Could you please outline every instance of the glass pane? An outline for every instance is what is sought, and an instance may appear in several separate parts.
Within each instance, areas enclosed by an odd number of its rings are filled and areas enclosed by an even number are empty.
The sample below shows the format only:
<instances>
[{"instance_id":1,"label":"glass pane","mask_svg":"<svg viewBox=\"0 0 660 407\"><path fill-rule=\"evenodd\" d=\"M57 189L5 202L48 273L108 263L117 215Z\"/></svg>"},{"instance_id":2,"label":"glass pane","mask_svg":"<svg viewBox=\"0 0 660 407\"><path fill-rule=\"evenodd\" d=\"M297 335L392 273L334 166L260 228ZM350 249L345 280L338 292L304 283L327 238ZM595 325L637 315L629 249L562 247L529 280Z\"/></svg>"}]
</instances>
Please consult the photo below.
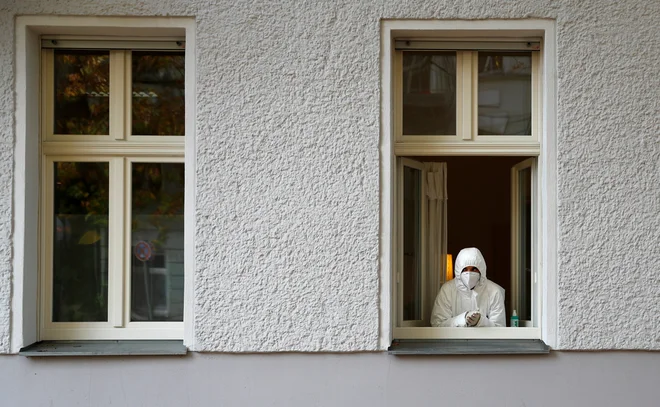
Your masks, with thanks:
<instances>
[{"instance_id":1,"label":"glass pane","mask_svg":"<svg viewBox=\"0 0 660 407\"><path fill-rule=\"evenodd\" d=\"M54 117L54 134L103 135L109 134L109 52L86 51L54 50L54 80L55 84Z\"/></svg>"},{"instance_id":2,"label":"glass pane","mask_svg":"<svg viewBox=\"0 0 660 407\"><path fill-rule=\"evenodd\" d=\"M131 244L132 248L131 291L131 321L183 321L184 269L184 163L133 163L132 168L132 195Z\"/></svg>"},{"instance_id":3,"label":"glass pane","mask_svg":"<svg viewBox=\"0 0 660 407\"><path fill-rule=\"evenodd\" d=\"M456 52L403 52L403 135L456 135Z\"/></svg>"},{"instance_id":4,"label":"glass pane","mask_svg":"<svg viewBox=\"0 0 660 407\"><path fill-rule=\"evenodd\" d=\"M421 308L422 302L421 279L422 275L421 262L421 171L416 169L404 166L404 171L403 234L403 320L422 320Z\"/></svg>"},{"instance_id":5,"label":"glass pane","mask_svg":"<svg viewBox=\"0 0 660 407\"><path fill-rule=\"evenodd\" d=\"M519 306L518 314L520 320L531 320L531 292L532 288L531 263L531 168L525 168L519 172L519 200L518 204L519 210L519 225L520 247L518 248L519 258L518 260L520 289L518 302Z\"/></svg>"},{"instance_id":6,"label":"glass pane","mask_svg":"<svg viewBox=\"0 0 660 407\"><path fill-rule=\"evenodd\" d=\"M132 53L132 135L185 135L185 130L184 65L184 52L170 52L142 51Z\"/></svg>"},{"instance_id":7,"label":"glass pane","mask_svg":"<svg viewBox=\"0 0 660 407\"><path fill-rule=\"evenodd\" d=\"M74 322L107 321L108 303L108 214L109 162L56 162L54 166L54 208L53 243L53 286L52 321L57 322Z\"/></svg>"},{"instance_id":8,"label":"glass pane","mask_svg":"<svg viewBox=\"0 0 660 407\"><path fill-rule=\"evenodd\" d=\"M478 65L478 127L479 135L531 135L531 52L479 52Z\"/></svg>"}]
</instances>

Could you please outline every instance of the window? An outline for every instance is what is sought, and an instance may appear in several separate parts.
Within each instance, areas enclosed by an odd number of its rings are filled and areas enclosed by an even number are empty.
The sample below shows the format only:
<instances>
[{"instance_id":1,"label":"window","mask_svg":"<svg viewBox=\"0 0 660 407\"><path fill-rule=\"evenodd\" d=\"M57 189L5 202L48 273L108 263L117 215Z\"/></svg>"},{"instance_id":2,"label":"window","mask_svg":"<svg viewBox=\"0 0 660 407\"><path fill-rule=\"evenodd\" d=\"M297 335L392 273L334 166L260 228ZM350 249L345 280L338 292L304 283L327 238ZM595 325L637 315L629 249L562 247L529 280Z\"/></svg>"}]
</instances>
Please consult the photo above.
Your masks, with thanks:
<instances>
[{"instance_id":1,"label":"window","mask_svg":"<svg viewBox=\"0 0 660 407\"><path fill-rule=\"evenodd\" d=\"M42 39L41 124L40 273L41 339L179 339L183 337L184 247L184 195L185 81L183 40L144 41L71 38L61 36Z\"/></svg>"},{"instance_id":2,"label":"window","mask_svg":"<svg viewBox=\"0 0 660 407\"><path fill-rule=\"evenodd\" d=\"M541 190L547 163L539 164L545 153L543 112L543 66L545 29L529 29L533 24L518 32L507 28L471 30L464 28L471 25L489 26L490 22L451 22L458 29L432 30L443 22L385 22L386 49L383 70L390 79L383 88L391 103L385 110L390 113L383 123L388 133L384 143L392 153L391 165L383 171L391 175L391 192L381 196L390 198L390 290L391 339L472 338L541 338L544 313L543 283L546 278L541 257L547 246L544 242L548 231L542 223L546 193ZM431 328L430 320L434 302L441 287L452 279L455 256L463 247L478 247L486 259L488 279L502 287L505 293L506 327L478 328ZM514 309L520 318L520 328L510 328L508 322Z\"/></svg>"}]
</instances>

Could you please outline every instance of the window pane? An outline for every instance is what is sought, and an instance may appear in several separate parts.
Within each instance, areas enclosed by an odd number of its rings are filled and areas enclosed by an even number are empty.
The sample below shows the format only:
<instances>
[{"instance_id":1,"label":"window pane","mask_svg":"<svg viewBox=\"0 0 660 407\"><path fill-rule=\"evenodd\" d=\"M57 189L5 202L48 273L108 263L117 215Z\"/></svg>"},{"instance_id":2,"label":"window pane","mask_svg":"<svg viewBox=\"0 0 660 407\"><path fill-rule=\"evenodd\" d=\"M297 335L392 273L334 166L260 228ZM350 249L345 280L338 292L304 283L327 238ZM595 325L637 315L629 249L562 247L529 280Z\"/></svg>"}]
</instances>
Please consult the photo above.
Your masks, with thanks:
<instances>
[{"instance_id":1,"label":"window pane","mask_svg":"<svg viewBox=\"0 0 660 407\"><path fill-rule=\"evenodd\" d=\"M479 52L478 65L478 130L480 135L531 135L531 52Z\"/></svg>"},{"instance_id":2,"label":"window pane","mask_svg":"<svg viewBox=\"0 0 660 407\"><path fill-rule=\"evenodd\" d=\"M54 134L105 135L109 134L109 52L57 50L54 53L55 96L54 105Z\"/></svg>"},{"instance_id":3,"label":"window pane","mask_svg":"<svg viewBox=\"0 0 660 407\"><path fill-rule=\"evenodd\" d=\"M456 52L403 52L403 135L456 135Z\"/></svg>"},{"instance_id":4,"label":"window pane","mask_svg":"<svg viewBox=\"0 0 660 407\"><path fill-rule=\"evenodd\" d=\"M148 52L132 52L132 135L185 135L185 130L184 65L184 52L162 52L148 51Z\"/></svg>"},{"instance_id":5,"label":"window pane","mask_svg":"<svg viewBox=\"0 0 660 407\"><path fill-rule=\"evenodd\" d=\"M184 270L183 248L184 216L184 163L133 163L132 168L132 200L131 239L132 253L131 288L131 321L183 321Z\"/></svg>"},{"instance_id":6,"label":"window pane","mask_svg":"<svg viewBox=\"0 0 660 407\"><path fill-rule=\"evenodd\" d=\"M519 210L519 226L520 246L518 249L519 256L518 260L520 289L518 303L520 308L518 314L521 321L532 320L531 309L531 292L532 288L531 263L531 168L525 168L519 172L519 200L518 204Z\"/></svg>"},{"instance_id":7,"label":"window pane","mask_svg":"<svg viewBox=\"0 0 660 407\"><path fill-rule=\"evenodd\" d=\"M404 171L403 234L403 320L422 320L421 308L422 302L421 279L422 275L421 260L421 171L416 169L404 166Z\"/></svg>"},{"instance_id":8,"label":"window pane","mask_svg":"<svg viewBox=\"0 0 660 407\"><path fill-rule=\"evenodd\" d=\"M107 321L108 301L108 212L109 162L59 162L54 164L54 199L53 252L53 286L52 321L57 322L74 322Z\"/></svg>"}]
</instances>

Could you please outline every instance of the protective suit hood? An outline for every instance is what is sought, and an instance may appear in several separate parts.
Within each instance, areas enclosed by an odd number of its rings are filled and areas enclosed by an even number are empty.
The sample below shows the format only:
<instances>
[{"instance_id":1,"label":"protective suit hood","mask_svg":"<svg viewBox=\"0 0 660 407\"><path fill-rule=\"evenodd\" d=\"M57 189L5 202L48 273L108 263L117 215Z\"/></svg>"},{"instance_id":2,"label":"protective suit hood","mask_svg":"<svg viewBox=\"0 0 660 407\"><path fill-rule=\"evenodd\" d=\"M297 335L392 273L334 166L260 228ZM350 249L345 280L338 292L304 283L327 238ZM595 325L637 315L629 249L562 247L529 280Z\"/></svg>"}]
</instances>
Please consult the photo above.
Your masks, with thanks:
<instances>
[{"instance_id":1,"label":"protective suit hood","mask_svg":"<svg viewBox=\"0 0 660 407\"><path fill-rule=\"evenodd\" d=\"M477 323L478 327L506 327L506 314L504 302L505 296L505 290L497 284L486 278L486 262L480 251L476 248L465 248L459 252L455 260L454 279L442 285L440 291L436 297L430 320L431 326L436 327L467 327L466 315L469 311L479 310L481 317ZM462 269L468 266L479 268L481 276L476 286L471 291L460 277Z\"/></svg>"},{"instance_id":2,"label":"protective suit hood","mask_svg":"<svg viewBox=\"0 0 660 407\"><path fill-rule=\"evenodd\" d=\"M486 262L480 251L476 248L465 248L459 252L455 260L454 279L442 285L435 301L430 320L431 326L436 327L463 327L467 326L466 316L469 311L479 310L481 317L477 325L481 327L506 327L506 314L504 302L505 296L505 290L495 283L486 279ZM460 277L462 269L468 266L479 268L481 276L476 286L471 291Z\"/></svg>"},{"instance_id":3,"label":"protective suit hood","mask_svg":"<svg viewBox=\"0 0 660 407\"><path fill-rule=\"evenodd\" d=\"M455 260L454 277L460 281L460 274L463 269L468 266L476 267L480 271L481 277L479 282L475 288L485 284L486 280L487 280L486 273L487 268L485 260L479 249L473 247L471 248L465 248L460 251ZM464 286L461 282L460 286Z\"/></svg>"}]
</instances>

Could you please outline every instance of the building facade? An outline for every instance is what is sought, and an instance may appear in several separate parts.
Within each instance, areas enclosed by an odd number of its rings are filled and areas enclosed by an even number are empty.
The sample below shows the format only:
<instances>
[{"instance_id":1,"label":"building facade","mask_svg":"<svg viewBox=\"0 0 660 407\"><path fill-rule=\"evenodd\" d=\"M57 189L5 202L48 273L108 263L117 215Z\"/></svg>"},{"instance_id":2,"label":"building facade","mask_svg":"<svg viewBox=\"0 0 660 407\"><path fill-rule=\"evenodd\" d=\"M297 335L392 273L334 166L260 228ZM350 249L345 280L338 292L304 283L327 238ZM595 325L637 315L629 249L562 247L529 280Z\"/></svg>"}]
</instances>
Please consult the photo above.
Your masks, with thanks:
<instances>
[{"instance_id":1,"label":"building facade","mask_svg":"<svg viewBox=\"0 0 660 407\"><path fill-rule=\"evenodd\" d=\"M0 5L0 24L8 35L0 41L0 136L3 161L0 173L0 371L3 405L383 405L451 403L461 405L657 405L654 385L660 375L659 286L653 271L660 257L660 46L660 5L652 1L478 1L278 2L86 2L9 1ZM507 322L513 309L523 312L521 328L432 328L427 321L437 288L453 276L444 258L471 244L481 247L488 264L488 277L505 288ZM119 355L40 357L24 353L31 344L55 341L141 341L146 349L163 341L178 341L189 350L187 356ZM531 341L549 346L548 354L434 354L433 348L455 339L509 344ZM419 355L397 355L389 350L394 340L426 340ZM435 219L426 197L431 172L443 180Z\"/></svg>"}]
</instances>

